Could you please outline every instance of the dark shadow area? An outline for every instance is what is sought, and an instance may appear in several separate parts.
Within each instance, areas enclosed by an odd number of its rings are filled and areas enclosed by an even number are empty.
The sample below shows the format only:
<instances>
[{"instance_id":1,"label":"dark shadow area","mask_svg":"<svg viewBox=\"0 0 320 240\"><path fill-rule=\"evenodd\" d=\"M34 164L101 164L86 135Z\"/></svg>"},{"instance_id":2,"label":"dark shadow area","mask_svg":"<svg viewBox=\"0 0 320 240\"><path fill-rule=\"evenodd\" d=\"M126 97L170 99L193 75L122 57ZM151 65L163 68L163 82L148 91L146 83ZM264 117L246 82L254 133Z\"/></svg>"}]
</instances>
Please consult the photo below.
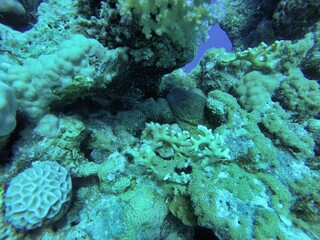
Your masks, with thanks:
<instances>
[{"instance_id":1,"label":"dark shadow area","mask_svg":"<svg viewBox=\"0 0 320 240\"><path fill-rule=\"evenodd\" d=\"M37 7L39 6L42 1L43 0L32 0L34 1L26 0L21 0L19 1L23 7L25 11L25 14L20 14L11 10L7 10L7 12L0 12L0 23L10 27L15 30L22 32L24 32L30 30L37 21L36 12Z\"/></svg>"},{"instance_id":2,"label":"dark shadow area","mask_svg":"<svg viewBox=\"0 0 320 240\"><path fill-rule=\"evenodd\" d=\"M197 227L196 229L195 227L195 231L194 240L219 240L219 239L214 233L211 229L209 229L201 227Z\"/></svg>"}]
</instances>

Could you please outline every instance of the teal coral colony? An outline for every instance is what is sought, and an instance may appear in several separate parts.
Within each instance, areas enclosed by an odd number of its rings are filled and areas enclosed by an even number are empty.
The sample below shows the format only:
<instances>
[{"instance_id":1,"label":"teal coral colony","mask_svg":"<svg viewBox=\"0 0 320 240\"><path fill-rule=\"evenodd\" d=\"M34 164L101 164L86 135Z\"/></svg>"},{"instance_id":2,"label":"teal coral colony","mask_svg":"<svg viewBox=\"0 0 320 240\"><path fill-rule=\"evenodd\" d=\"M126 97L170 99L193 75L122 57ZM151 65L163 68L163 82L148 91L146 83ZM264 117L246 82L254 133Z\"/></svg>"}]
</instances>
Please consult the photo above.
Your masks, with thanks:
<instances>
[{"instance_id":1,"label":"teal coral colony","mask_svg":"<svg viewBox=\"0 0 320 240\"><path fill-rule=\"evenodd\" d=\"M320 239L320 51L320 2L316 0L283 0L261 1L229 0L153 0L0 0L0 239L13 240L27 239L55 240L59 239L76 240L193 240L245 240L254 239L305 240ZM210 47L190 74L182 68L195 57L200 41L208 38L208 30L218 23L232 41L232 52Z\"/></svg>"}]
</instances>

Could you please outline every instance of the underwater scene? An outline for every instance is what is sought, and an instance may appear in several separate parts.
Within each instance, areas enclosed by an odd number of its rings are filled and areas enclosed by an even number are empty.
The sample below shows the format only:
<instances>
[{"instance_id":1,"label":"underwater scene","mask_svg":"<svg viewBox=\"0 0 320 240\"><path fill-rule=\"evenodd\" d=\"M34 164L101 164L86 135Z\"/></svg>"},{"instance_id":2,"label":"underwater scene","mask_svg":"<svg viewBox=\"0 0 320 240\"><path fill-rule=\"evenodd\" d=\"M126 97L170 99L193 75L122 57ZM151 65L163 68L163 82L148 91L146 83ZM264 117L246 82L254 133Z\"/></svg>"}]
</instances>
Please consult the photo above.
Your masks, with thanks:
<instances>
[{"instance_id":1,"label":"underwater scene","mask_svg":"<svg viewBox=\"0 0 320 240\"><path fill-rule=\"evenodd\" d=\"M264 1L242 0L0 0L0 240L287 240L320 240L320 0L272 0ZM221 34L227 36L219 48L209 42L218 38ZM193 67L188 68L191 61L197 61ZM211 31L218 26L220 31Z\"/></svg>"}]
</instances>

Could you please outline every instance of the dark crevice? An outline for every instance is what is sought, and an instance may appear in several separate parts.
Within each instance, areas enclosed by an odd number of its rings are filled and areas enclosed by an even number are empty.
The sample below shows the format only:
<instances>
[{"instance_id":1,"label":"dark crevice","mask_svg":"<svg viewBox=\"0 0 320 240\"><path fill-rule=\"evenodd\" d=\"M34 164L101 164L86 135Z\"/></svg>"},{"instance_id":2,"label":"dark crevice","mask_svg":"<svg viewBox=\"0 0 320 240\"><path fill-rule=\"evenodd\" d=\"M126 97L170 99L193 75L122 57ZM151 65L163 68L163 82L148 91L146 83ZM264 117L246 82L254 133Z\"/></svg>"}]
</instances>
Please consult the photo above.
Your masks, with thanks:
<instances>
[{"instance_id":1,"label":"dark crevice","mask_svg":"<svg viewBox=\"0 0 320 240\"><path fill-rule=\"evenodd\" d=\"M87 131L86 136L82 141L80 144L80 150L88 160L89 161L94 161L91 156L91 152L94 150L88 146L91 144L89 144L92 140L91 136L91 132Z\"/></svg>"},{"instance_id":2,"label":"dark crevice","mask_svg":"<svg viewBox=\"0 0 320 240\"><path fill-rule=\"evenodd\" d=\"M194 240L219 240L219 239L214 233L211 229L206 228L202 227L199 227L195 228L195 231Z\"/></svg>"}]
</instances>

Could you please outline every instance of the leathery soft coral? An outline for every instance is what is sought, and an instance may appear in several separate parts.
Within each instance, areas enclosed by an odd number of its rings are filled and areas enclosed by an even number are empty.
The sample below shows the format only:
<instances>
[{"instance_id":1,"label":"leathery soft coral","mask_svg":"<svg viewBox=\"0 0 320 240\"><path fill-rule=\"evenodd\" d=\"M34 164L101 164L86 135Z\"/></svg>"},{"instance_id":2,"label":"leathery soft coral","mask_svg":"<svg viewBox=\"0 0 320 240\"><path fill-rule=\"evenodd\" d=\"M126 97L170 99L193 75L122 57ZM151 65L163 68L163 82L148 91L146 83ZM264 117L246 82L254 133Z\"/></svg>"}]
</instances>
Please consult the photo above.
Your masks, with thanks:
<instances>
[{"instance_id":1,"label":"leathery soft coral","mask_svg":"<svg viewBox=\"0 0 320 240\"><path fill-rule=\"evenodd\" d=\"M121 0L117 2L121 10L122 15L136 19L141 27L144 34L149 40L154 33L159 36L166 35L175 43L184 47L193 46L198 41L199 37L206 38L209 27L212 24L213 20L211 13L212 8L209 1L203 0L194 1L180 0L150 1L138 0L140 1L128 1Z\"/></svg>"}]
</instances>

